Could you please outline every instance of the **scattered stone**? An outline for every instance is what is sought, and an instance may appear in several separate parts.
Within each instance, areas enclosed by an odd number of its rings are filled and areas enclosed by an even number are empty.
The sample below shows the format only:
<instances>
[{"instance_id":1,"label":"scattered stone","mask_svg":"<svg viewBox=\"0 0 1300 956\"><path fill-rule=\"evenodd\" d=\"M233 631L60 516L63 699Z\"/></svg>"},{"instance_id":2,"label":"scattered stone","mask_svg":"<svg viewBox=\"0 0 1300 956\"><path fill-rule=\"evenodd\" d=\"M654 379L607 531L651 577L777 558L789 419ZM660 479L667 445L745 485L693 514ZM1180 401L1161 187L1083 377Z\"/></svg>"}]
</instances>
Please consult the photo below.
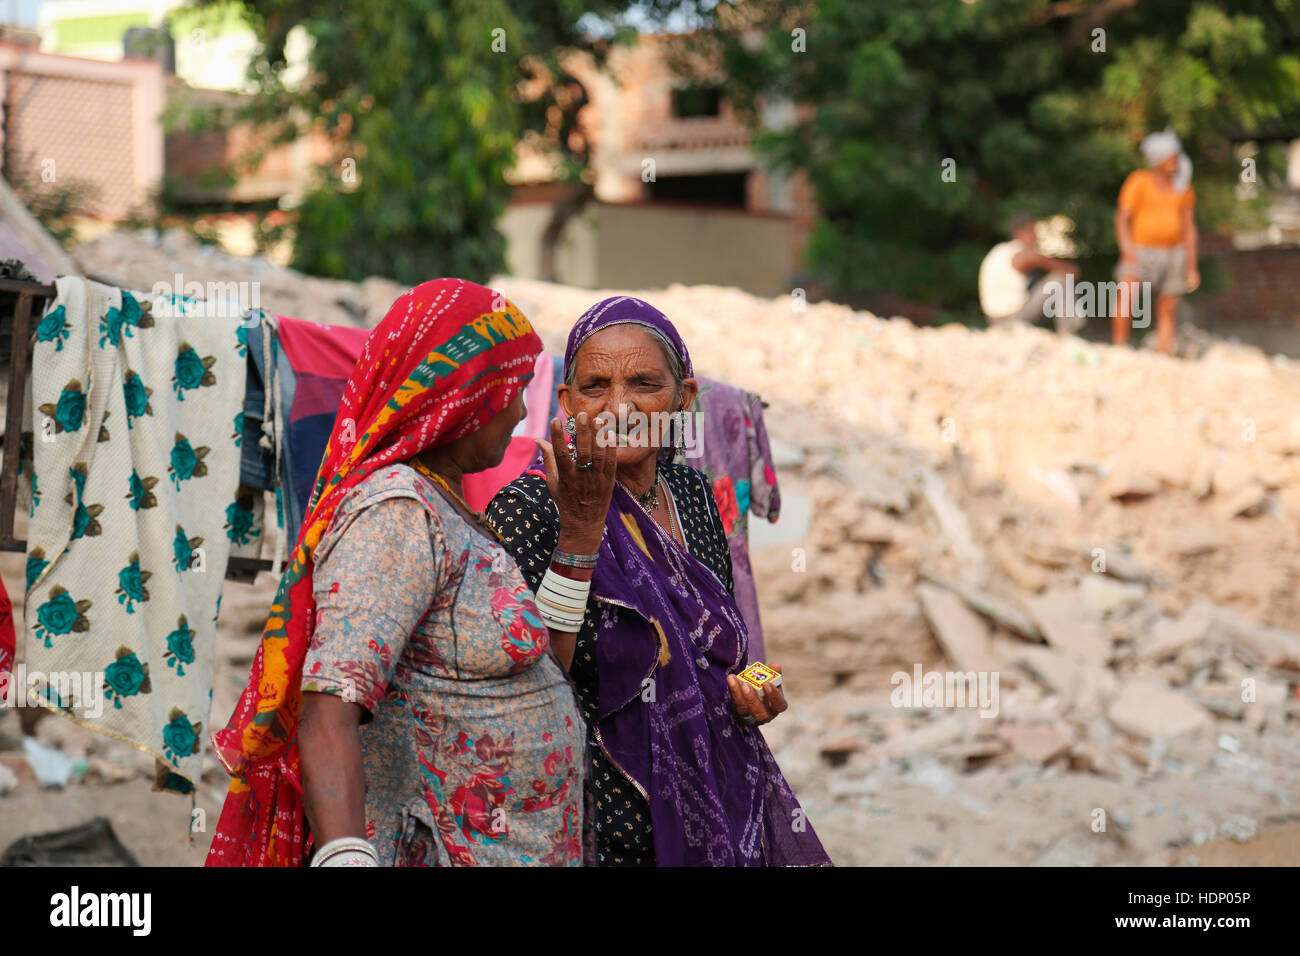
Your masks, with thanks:
<instances>
[{"instance_id":1,"label":"scattered stone","mask_svg":"<svg viewBox=\"0 0 1300 956\"><path fill-rule=\"evenodd\" d=\"M1221 545L1221 539L1213 530L1202 525L1190 525L1177 530L1171 542L1174 552L1181 557L1188 558L1210 553L1218 549Z\"/></svg>"},{"instance_id":2,"label":"scattered stone","mask_svg":"<svg viewBox=\"0 0 1300 956\"><path fill-rule=\"evenodd\" d=\"M1153 496L1161 490L1161 484L1159 480L1147 474L1128 468L1112 472L1103 484L1103 492L1112 499L1123 501L1137 500Z\"/></svg>"},{"instance_id":3,"label":"scattered stone","mask_svg":"<svg viewBox=\"0 0 1300 956\"><path fill-rule=\"evenodd\" d=\"M946 655L959 671L991 672L997 669L993 656L990 633L986 622L966 606L958 597L943 589L924 583L918 586L917 591L923 612Z\"/></svg>"},{"instance_id":4,"label":"scattered stone","mask_svg":"<svg viewBox=\"0 0 1300 956\"><path fill-rule=\"evenodd\" d=\"M1042 637L1040 630L1028 616L1010 603L978 588L929 571L921 570L920 577L953 593L972 608L1004 627L1032 641L1041 641Z\"/></svg>"},{"instance_id":5,"label":"scattered stone","mask_svg":"<svg viewBox=\"0 0 1300 956\"><path fill-rule=\"evenodd\" d=\"M1215 494L1230 497L1249 486L1258 483L1257 473L1245 456L1238 453L1224 453L1214 469L1213 488Z\"/></svg>"},{"instance_id":6,"label":"scattered stone","mask_svg":"<svg viewBox=\"0 0 1300 956\"><path fill-rule=\"evenodd\" d=\"M1035 468L1029 472L1029 477L1044 486L1051 494L1056 502L1063 505L1072 511L1079 511L1081 506L1079 489L1072 477L1060 469L1043 470Z\"/></svg>"},{"instance_id":7,"label":"scattered stone","mask_svg":"<svg viewBox=\"0 0 1300 956\"><path fill-rule=\"evenodd\" d=\"M1161 618L1152 629L1149 637L1140 643L1139 654L1145 660L1158 661L1178 654L1190 645L1203 640L1209 636L1215 621L1215 607L1207 601L1197 601L1179 619Z\"/></svg>"},{"instance_id":8,"label":"scattered stone","mask_svg":"<svg viewBox=\"0 0 1300 956\"><path fill-rule=\"evenodd\" d=\"M1218 828L1218 834L1239 842L1244 843L1254 838L1257 831L1257 823L1253 819L1240 815L1234 815L1223 822Z\"/></svg>"},{"instance_id":9,"label":"scattered stone","mask_svg":"<svg viewBox=\"0 0 1300 956\"><path fill-rule=\"evenodd\" d=\"M948 493L944 480L934 471L928 469L922 473L922 491L957 559L969 568L977 568L983 565L983 553L975 541L969 518Z\"/></svg>"},{"instance_id":10,"label":"scattered stone","mask_svg":"<svg viewBox=\"0 0 1300 956\"><path fill-rule=\"evenodd\" d=\"M1072 741L1070 737L1055 727L1043 724L1026 725L1014 724L1001 724L997 731L999 736L1006 740L1016 755L1025 760L1040 764L1046 764L1069 750Z\"/></svg>"},{"instance_id":11,"label":"scattered stone","mask_svg":"<svg viewBox=\"0 0 1300 956\"><path fill-rule=\"evenodd\" d=\"M889 741L878 748L880 755L888 759L894 759L920 753L935 751L959 740L965 736L965 723L962 718L956 715L950 715L936 720L925 726Z\"/></svg>"},{"instance_id":12,"label":"scattered stone","mask_svg":"<svg viewBox=\"0 0 1300 956\"><path fill-rule=\"evenodd\" d=\"M868 469L864 473L853 476L853 485L856 495L871 506L886 512L903 513L910 509L912 498L911 492L905 484L880 470Z\"/></svg>"},{"instance_id":13,"label":"scattered stone","mask_svg":"<svg viewBox=\"0 0 1300 956\"><path fill-rule=\"evenodd\" d=\"M1002 571L1016 586L1023 590L1033 593L1043 590L1051 581L1050 575L1039 566L1022 558L1005 539L999 538L993 542L990 550Z\"/></svg>"},{"instance_id":14,"label":"scattered stone","mask_svg":"<svg viewBox=\"0 0 1300 956\"><path fill-rule=\"evenodd\" d=\"M819 749L820 755L830 766L835 767L841 766L847 762L851 755L862 748L862 742L859 738L846 736L823 743Z\"/></svg>"},{"instance_id":15,"label":"scattered stone","mask_svg":"<svg viewBox=\"0 0 1300 956\"><path fill-rule=\"evenodd\" d=\"M1233 737L1227 734L1220 734L1216 741L1219 748L1232 753L1236 753L1240 751L1241 747L1240 741Z\"/></svg>"},{"instance_id":16,"label":"scattered stone","mask_svg":"<svg viewBox=\"0 0 1300 956\"><path fill-rule=\"evenodd\" d=\"M1125 548L1115 545L1104 545L1088 549L1086 565L1091 570L1094 562L1099 559L1103 562L1100 571L1119 580L1155 586L1160 583L1156 575L1130 555ZM1102 552L1098 557L1097 551Z\"/></svg>"},{"instance_id":17,"label":"scattered stone","mask_svg":"<svg viewBox=\"0 0 1300 956\"><path fill-rule=\"evenodd\" d=\"M1252 666L1300 671L1300 635L1259 624L1227 608L1215 608L1216 624Z\"/></svg>"},{"instance_id":18,"label":"scattered stone","mask_svg":"<svg viewBox=\"0 0 1300 956\"><path fill-rule=\"evenodd\" d=\"M1094 663L1105 664L1112 655L1111 642L1097 617L1088 609L1074 592L1056 589L1039 596L1027 597L1024 603L1031 618L1037 623L1049 645L1072 658L1080 658Z\"/></svg>"},{"instance_id":19,"label":"scattered stone","mask_svg":"<svg viewBox=\"0 0 1300 956\"><path fill-rule=\"evenodd\" d=\"M1137 604L1145 597L1147 589L1142 584L1127 584L1100 574L1088 574L1083 576L1080 585L1080 597L1091 610L1099 614L1106 615L1122 610Z\"/></svg>"},{"instance_id":20,"label":"scattered stone","mask_svg":"<svg viewBox=\"0 0 1300 956\"><path fill-rule=\"evenodd\" d=\"M1122 685L1108 712L1108 717L1115 726L1132 735L1146 739L1174 737L1195 732L1211 723L1210 715L1201 707L1180 694L1152 681L1141 679L1131 679Z\"/></svg>"},{"instance_id":21,"label":"scattered stone","mask_svg":"<svg viewBox=\"0 0 1300 956\"><path fill-rule=\"evenodd\" d=\"M1265 489L1257 483L1252 482L1234 493L1224 501L1218 510L1219 516L1226 520L1239 517L1257 515L1263 508L1267 499Z\"/></svg>"}]
</instances>

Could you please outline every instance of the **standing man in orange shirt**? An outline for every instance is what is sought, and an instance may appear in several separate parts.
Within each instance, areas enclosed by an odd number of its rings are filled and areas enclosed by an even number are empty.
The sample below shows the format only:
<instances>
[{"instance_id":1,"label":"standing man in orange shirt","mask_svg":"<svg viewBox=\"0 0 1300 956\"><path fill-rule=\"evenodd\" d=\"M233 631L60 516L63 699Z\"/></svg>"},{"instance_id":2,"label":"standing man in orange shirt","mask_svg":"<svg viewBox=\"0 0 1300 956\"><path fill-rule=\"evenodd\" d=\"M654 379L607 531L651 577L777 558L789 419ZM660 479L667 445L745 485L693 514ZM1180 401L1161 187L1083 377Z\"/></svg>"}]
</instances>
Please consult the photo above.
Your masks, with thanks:
<instances>
[{"instance_id":1,"label":"standing man in orange shirt","mask_svg":"<svg viewBox=\"0 0 1300 956\"><path fill-rule=\"evenodd\" d=\"M1158 351L1172 355L1178 297L1199 287L1200 277L1197 267L1197 234L1194 218L1195 194L1190 184L1191 164L1172 130L1149 134L1140 146L1149 168L1130 173L1120 191L1115 225L1121 256L1115 274L1120 283L1117 308L1112 318L1112 340L1115 345L1127 345L1132 316L1155 304Z\"/></svg>"}]
</instances>

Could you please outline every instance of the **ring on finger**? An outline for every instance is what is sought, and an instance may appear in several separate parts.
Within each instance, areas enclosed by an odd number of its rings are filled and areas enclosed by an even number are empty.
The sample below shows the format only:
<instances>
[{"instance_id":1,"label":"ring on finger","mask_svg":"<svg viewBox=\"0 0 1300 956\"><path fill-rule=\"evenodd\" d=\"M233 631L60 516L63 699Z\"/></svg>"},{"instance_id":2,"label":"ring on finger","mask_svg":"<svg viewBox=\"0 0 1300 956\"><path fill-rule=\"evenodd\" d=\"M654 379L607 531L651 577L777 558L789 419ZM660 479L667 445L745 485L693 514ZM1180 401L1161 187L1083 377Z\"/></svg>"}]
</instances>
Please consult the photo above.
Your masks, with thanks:
<instances>
[{"instance_id":1,"label":"ring on finger","mask_svg":"<svg viewBox=\"0 0 1300 956\"><path fill-rule=\"evenodd\" d=\"M740 718L743 723L748 726L756 726L758 722L757 718L752 714L745 714Z\"/></svg>"},{"instance_id":2,"label":"ring on finger","mask_svg":"<svg viewBox=\"0 0 1300 956\"><path fill-rule=\"evenodd\" d=\"M588 461L581 463L577 466L580 470L591 470L594 466L594 461Z\"/></svg>"}]
</instances>

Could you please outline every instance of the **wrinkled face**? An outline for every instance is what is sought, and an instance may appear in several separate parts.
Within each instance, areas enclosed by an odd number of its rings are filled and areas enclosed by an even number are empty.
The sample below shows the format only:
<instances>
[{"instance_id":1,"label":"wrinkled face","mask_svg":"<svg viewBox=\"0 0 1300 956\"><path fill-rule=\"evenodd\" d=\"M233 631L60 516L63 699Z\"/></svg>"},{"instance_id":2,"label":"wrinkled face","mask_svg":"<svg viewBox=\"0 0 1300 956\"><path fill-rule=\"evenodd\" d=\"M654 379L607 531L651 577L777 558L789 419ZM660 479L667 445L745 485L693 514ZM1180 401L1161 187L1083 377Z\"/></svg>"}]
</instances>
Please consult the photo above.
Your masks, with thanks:
<instances>
[{"instance_id":1,"label":"wrinkled face","mask_svg":"<svg viewBox=\"0 0 1300 956\"><path fill-rule=\"evenodd\" d=\"M656 454L660 445L670 443L670 434L666 429L667 415L693 403L696 388L694 380L685 380L680 394L662 346L642 327L630 324L611 325L591 335L578 350L572 387L562 383L556 392L566 416L586 412L591 419L604 412L613 416L618 430L618 465L622 467L637 464Z\"/></svg>"},{"instance_id":2,"label":"wrinkled face","mask_svg":"<svg viewBox=\"0 0 1300 956\"><path fill-rule=\"evenodd\" d=\"M482 427L457 441L464 450L464 459L469 463L465 469L466 474L486 470L500 464L510 443L514 427L527 416L524 395L522 389L514 400L499 414Z\"/></svg>"},{"instance_id":3,"label":"wrinkled face","mask_svg":"<svg viewBox=\"0 0 1300 956\"><path fill-rule=\"evenodd\" d=\"M1175 176L1178 170L1179 162L1179 156L1176 154L1167 158L1155 167L1170 178Z\"/></svg>"}]
</instances>

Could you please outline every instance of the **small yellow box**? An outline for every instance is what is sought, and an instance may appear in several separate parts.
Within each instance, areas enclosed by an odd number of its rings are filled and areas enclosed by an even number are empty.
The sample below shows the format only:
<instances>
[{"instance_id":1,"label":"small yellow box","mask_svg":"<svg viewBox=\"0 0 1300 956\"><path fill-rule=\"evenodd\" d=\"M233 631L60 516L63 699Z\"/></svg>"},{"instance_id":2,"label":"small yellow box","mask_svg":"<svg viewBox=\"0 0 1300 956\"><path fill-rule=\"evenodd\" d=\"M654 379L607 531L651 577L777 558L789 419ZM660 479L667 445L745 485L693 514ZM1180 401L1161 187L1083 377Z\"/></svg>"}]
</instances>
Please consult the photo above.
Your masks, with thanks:
<instances>
[{"instance_id":1,"label":"small yellow box","mask_svg":"<svg viewBox=\"0 0 1300 956\"><path fill-rule=\"evenodd\" d=\"M766 685L781 686L783 680L779 673L761 662L755 662L750 665L737 676L761 692Z\"/></svg>"}]
</instances>

